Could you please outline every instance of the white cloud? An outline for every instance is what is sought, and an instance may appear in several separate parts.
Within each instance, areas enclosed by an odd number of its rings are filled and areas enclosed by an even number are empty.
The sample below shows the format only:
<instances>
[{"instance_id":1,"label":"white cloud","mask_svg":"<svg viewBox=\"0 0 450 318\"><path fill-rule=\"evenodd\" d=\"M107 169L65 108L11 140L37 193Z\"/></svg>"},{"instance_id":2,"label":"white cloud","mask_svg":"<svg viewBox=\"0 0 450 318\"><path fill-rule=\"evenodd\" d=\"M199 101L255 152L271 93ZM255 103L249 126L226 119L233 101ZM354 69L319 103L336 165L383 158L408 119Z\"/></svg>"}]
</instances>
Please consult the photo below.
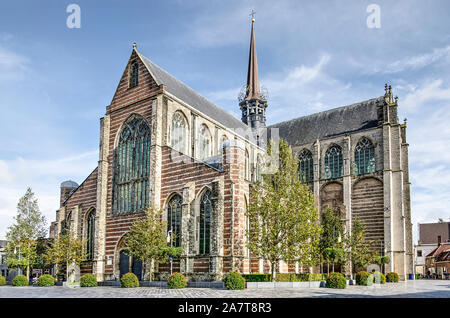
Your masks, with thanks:
<instances>
[{"instance_id":1,"label":"white cloud","mask_svg":"<svg viewBox=\"0 0 450 318\"><path fill-rule=\"evenodd\" d=\"M412 87L411 93L407 94L402 104L403 105L408 108L409 111L422 111L425 109L429 109L431 105L430 104L435 101L450 101L450 88L442 88L443 80L441 79L437 79L426 83L423 87Z\"/></svg>"},{"instance_id":2,"label":"white cloud","mask_svg":"<svg viewBox=\"0 0 450 318\"><path fill-rule=\"evenodd\" d=\"M72 179L79 183L83 181L95 167L98 159L98 151L90 151L66 157L46 160L17 158L13 160L0 160L0 238L4 238L7 228L13 221L13 216L16 215L16 206L20 197L24 195L27 187L30 186L34 191L39 204L40 209L47 218L48 224L54 220L55 212L59 207L59 186L61 182L67 179Z\"/></svg>"},{"instance_id":3,"label":"white cloud","mask_svg":"<svg viewBox=\"0 0 450 318\"><path fill-rule=\"evenodd\" d=\"M29 59L19 54L13 52L5 48L0 46L0 82L5 81L13 81L22 79L25 73L29 71L28 63L29 65Z\"/></svg>"}]
</instances>

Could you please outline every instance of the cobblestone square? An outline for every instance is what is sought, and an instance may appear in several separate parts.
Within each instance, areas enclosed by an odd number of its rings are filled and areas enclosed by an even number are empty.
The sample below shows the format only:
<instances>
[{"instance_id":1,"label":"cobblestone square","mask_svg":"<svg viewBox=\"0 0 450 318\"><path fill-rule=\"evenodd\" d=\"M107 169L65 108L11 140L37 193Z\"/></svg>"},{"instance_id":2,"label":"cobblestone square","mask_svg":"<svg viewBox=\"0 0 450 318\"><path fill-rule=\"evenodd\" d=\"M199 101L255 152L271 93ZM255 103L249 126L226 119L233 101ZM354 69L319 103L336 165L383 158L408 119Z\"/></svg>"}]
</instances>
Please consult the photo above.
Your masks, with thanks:
<instances>
[{"instance_id":1,"label":"cobblestone square","mask_svg":"<svg viewBox=\"0 0 450 318\"><path fill-rule=\"evenodd\" d=\"M450 298L450 280L419 280L396 283L388 283L384 285L364 286L349 286L343 290L323 288L309 288L297 289L293 288L275 289L248 289L241 291L231 291L223 289L195 288L188 288L177 290L173 290L165 288L147 287L143 287L132 289L125 289L117 287L76 288L60 287L16 287L6 286L0 287L0 298L309 298L313 297L336 298L364 298L377 297L400 298Z\"/></svg>"}]
</instances>

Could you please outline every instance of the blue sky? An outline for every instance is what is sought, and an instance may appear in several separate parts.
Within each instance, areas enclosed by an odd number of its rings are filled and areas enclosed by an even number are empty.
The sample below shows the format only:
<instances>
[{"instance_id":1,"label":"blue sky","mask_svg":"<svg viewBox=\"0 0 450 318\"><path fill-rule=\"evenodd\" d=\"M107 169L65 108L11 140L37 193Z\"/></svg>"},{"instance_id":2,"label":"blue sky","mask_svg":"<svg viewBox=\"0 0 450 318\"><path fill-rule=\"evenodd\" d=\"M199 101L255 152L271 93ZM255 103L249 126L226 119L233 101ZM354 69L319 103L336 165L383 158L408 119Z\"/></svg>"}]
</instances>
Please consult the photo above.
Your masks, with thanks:
<instances>
[{"instance_id":1,"label":"blue sky","mask_svg":"<svg viewBox=\"0 0 450 318\"><path fill-rule=\"evenodd\" d=\"M379 96L384 93L384 83L392 83L394 94L399 96L400 119L408 118L413 223L435 221L439 218L450 219L450 186L448 180L450 165L450 114L447 110L450 102L450 1L343 1L185 0L153 1L67 1L59 0L17 1L0 2L0 238L4 238L6 230L16 212L17 201L25 192L27 186L31 186L37 195L41 209L49 221L53 220L58 204L60 182L70 178L80 184L98 163L99 120L112 98L135 41L140 52L202 94L240 118L237 99L240 88L245 82L248 57L251 8L257 11L255 31L261 82L269 90L269 106L267 114L269 124ZM66 8L73 2L81 7L81 29L68 29ZM367 28L367 6L374 3L381 7L381 29Z\"/></svg>"}]
</instances>

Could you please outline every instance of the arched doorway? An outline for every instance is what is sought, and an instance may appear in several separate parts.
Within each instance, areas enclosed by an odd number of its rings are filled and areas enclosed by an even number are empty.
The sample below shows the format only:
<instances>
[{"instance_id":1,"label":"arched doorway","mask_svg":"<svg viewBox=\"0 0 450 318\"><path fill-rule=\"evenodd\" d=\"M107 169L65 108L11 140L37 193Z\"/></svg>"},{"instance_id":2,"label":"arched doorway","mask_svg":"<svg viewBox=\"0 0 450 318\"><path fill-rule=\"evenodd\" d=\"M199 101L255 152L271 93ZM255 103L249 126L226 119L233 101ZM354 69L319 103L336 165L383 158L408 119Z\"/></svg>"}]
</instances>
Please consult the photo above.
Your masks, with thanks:
<instances>
[{"instance_id":1,"label":"arched doorway","mask_svg":"<svg viewBox=\"0 0 450 318\"><path fill-rule=\"evenodd\" d=\"M142 278L142 261L135 259L131 259L133 258L129 256L129 252L126 250L122 250L120 251L119 262L120 278L125 274L131 272L135 274L140 281Z\"/></svg>"}]
</instances>

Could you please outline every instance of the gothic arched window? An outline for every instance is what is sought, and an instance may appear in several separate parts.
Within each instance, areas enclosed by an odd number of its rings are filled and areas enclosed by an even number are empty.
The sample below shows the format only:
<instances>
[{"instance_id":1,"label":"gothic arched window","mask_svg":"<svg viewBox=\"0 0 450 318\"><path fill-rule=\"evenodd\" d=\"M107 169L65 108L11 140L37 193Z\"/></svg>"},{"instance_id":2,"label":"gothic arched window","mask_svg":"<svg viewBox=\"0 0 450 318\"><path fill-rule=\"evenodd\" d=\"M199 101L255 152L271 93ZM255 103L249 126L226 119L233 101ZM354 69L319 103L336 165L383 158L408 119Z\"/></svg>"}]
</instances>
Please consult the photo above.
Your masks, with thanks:
<instances>
[{"instance_id":1,"label":"gothic arched window","mask_svg":"<svg viewBox=\"0 0 450 318\"><path fill-rule=\"evenodd\" d=\"M228 137L225 135L223 135L221 139L221 143L219 145L219 155L222 151L224 142L228 140Z\"/></svg>"},{"instance_id":2,"label":"gothic arched window","mask_svg":"<svg viewBox=\"0 0 450 318\"><path fill-rule=\"evenodd\" d=\"M199 159L203 159L207 158L211 156L211 135L207 126L203 124L200 128L199 131L199 136L198 141L199 139L199 144L198 155Z\"/></svg>"},{"instance_id":3,"label":"gothic arched window","mask_svg":"<svg viewBox=\"0 0 450 318\"><path fill-rule=\"evenodd\" d=\"M342 148L336 145L329 148L328 148L325 154L325 178L328 179L338 178L343 176L343 161Z\"/></svg>"},{"instance_id":4,"label":"gothic arched window","mask_svg":"<svg viewBox=\"0 0 450 318\"><path fill-rule=\"evenodd\" d=\"M211 216L211 191L207 190L201 197L200 208L200 213L199 236L199 254L209 254L210 250L210 238Z\"/></svg>"},{"instance_id":5,"label":"gothic arched window","mask_svg":"<svg viewBox=\"0 0 450 318\"><path fill-rule=\"evenodd\" d=\"M263 163L262 158L260 154L258 154L257 157L255 168L255 181L261 181L261 177L262 165Z\"/></svg>"},{"instance_id":6,"label":"gothic arched window","mask_svg":"<svg viewBox=\"0 0 450 318\"><path fill-rule=\"evenodd\" d=\"M168 230L171 231L172 236L171 238L172 242L172 246L178 247L181 246L181 228L182 206L182 200L181 196L177 194L171 198L168 204Z\"/></svg>"},{"instance_id":7,"label":"gothic arched window","mask_svg":"<svg viewBox=\"0 0 450 318\"><path fill-rule=\"evenodd\" d=\"M144 211L149 205L149 196L150 154L150 149L151 145L150 140L150 128L141 116L134 115L124 123L117 148L115 150L115 164L114 185L113 210L115 214L125 214Z\"/></svg>"},{"instance_id":8,"label":"gothic arched window","mask_svg":"<svg viewBox=\"0 0 450 318\"><path fill-rule=\"evenodd\" d=\"M186 126L186 122L184 117L180 112L176 112L173 116L172 119L171 140L171 144L172 148L179 152L184 153L186 153L187 131Z\"/></svg>"},{"instance_id":9,"label":"gothic arched window","mask_svg":"<svg viewBox=\"0 0 450 318\"><path fill-rule=\"evenodd\" d=\"M249 169L250 161L249 154L247 150L245 151L244 172L244 178L245 180L249 180L250 178L250 167Z\"/></svg>"},{"instance_id":10,"label":"gothic arched window","mask_svg":"<svg viewBox=\"0 0 450 318\"><path fill-rule=\"evenodd\" d=\"M130 82L129 86L132 87L137 86L138 84L138 79L139 67L137 62L135 62L131 64L130 69Z\"/></svg>"},{"instance_id":11,"label":"gothic arched window","mask_svg":"<svg viewBox=\"0 0 450 318\"><path fill-rule=\"evenodd\" d=\"M88 215L87 219L86 238L86 250L87 258L88 260L92 260L94 259L95 229L95 210L92 210Z\"/></svg>"},{"instance_id":12,"label":"gothic arched window","mask_svg":"<svg viewBox=\"0 0 450 318\"><path fill-rule=\"evenodd\" d=\"M355 174L357 175L370 173L375 172L375 163L374 146L371 141L366 138L364 138L358 142L355 149Z\"/></svg>"},{"instance_id":13,"label":"gothic arched window","mask_svg":"<svg viewBox=\"0 0 450 318\"><path fill-rule=\"evenodd\" d=\"M314 178L313 157L311 152L307 150L304 150L300 153L299 158L299 175L301 182L305 183L312 182Z\"/></svg>"}]
</instances>

